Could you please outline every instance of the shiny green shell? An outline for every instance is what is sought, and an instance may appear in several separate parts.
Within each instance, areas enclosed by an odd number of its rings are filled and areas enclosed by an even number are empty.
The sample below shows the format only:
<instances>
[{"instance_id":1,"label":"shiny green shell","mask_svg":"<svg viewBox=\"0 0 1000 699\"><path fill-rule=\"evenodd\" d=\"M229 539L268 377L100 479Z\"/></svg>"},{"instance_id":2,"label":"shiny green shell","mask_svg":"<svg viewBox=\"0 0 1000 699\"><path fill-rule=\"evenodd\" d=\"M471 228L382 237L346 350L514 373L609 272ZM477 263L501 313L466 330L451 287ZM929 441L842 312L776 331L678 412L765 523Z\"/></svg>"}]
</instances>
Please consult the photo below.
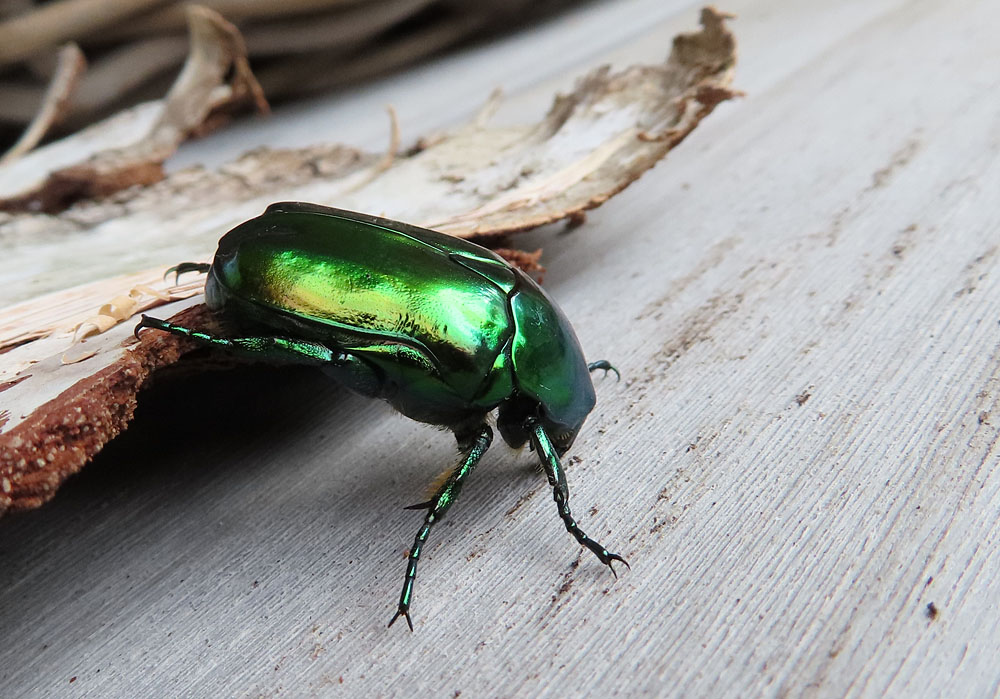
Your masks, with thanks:
<instances>
[{"instance_id":1,"label":"shiny green shell","mask_svg":"<svg viewBox=\"0 0 1000 699\"><path fill-rule=\"evenodd\" d=\"M238 322L322 343L360 358L375 368L382 381L380 394L404 414L420 421L445 424L488 411L511 399L536 401L542 416L559 430L576 432L595 404L594 390L582 351L568 320L534 281L485 248L451 236L386 219L309 204L281 203L271 205L262 215L239 225L222 238L205 287L208 304L237 318Z\"/></svg>"}]
</instances>

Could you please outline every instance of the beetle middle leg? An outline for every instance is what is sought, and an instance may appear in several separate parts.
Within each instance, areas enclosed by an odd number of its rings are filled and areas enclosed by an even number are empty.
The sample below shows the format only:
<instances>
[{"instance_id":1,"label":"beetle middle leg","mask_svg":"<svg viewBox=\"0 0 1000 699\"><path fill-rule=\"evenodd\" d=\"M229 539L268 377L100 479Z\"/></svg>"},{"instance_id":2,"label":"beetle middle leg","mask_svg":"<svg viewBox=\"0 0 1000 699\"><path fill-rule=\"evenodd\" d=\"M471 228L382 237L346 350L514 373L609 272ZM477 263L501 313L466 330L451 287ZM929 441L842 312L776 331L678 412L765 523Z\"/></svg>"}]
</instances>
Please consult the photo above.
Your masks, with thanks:
<instances>
[{"instance_id":1,"label":"beetle middle leg","mask_svg":"<svg viewBox=\"0 0 1000 699\"><path fill-rule=\"evenodd\" d=\"M618 560L629 567L628 562L618 554L611 553L599 543L588 536L580 529L572 515L568 502L569 494L567 482L555 448L543 425L535 419L528 419L525 424L535 450L546 473L547 479L553 490L553 498L557 506L559 514L567 530L578 542L596 555L601 562L608 566L616 578L617 574L612 564Z\"/></svg>"},{"instance_id":2,"label":"beetle middle leg","mask_svg":"<svg viewBox=\"0 0 1000 699\"><path fill-rule=\"evenodd\" d=\"M396 613L389 623L390 627L402 615L412 632L413 626L409 611L412 600L413 587L422 547L427 541L432 526L441 519L457 498L465 480L479 462L491 444L493 436L492 429L487 425L482 425L471 441L471 446L464 460L452 473L430 501L414 506L409 509L427 509L424 522L419 530L409 553L408 562L405 578Z\"/></svg>"}]
</instances>

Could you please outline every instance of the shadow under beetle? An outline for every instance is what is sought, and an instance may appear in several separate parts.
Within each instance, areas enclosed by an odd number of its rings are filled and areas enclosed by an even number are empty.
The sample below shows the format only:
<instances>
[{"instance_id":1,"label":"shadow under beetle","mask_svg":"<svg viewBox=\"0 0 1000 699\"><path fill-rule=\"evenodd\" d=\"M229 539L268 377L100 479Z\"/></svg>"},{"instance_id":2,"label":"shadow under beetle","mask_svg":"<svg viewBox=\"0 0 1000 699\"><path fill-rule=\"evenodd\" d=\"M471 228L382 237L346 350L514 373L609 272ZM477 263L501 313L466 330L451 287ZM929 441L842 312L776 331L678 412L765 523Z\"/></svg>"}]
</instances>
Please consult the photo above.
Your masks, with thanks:
<instances>
[{"instance_id":1,"label":"shadow under beetle","mask_svg":"<svg viewBox=\"0 0 1000 699\"><path fill-rule=\"evenodd\" d=\"M315 365L358 394L387 400L396 410L415 420L452 429L464 457L429 501L408 508L428 510L411 549L398 608L389 625L402 616L413 630L409 611L418 561L431 529L454 503L464 482L493 442L486 415L498 409L497 426L506 444L519 449L529 440L544 469L561 519L569 533L614 572L613 561L627 562L582 532L570 512L567 481L559 459L571 446L596 401L590 371L616 371L606 360L587 364L570 322L534 281L489 250L461 239L391 220L304 203L289 202L270 205L263 214L232 229L221 240L212 264L184 263L173 269L179 274L190 271L207 272L206 304L246 334L240 337L219 337L143 315L137 327L163 330L245 357L276 363Z\"/></svg>"}]
</instances>

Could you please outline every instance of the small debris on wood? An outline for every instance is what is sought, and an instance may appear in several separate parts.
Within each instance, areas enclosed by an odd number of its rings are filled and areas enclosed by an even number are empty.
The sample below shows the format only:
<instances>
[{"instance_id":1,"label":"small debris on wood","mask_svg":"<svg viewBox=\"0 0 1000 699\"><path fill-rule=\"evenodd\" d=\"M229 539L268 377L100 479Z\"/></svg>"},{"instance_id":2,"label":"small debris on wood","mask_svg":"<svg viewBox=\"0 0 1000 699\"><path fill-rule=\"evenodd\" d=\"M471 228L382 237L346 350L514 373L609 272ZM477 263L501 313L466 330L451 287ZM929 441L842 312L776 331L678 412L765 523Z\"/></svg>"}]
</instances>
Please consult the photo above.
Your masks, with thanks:
<instances>
[{"instance_id":1,"label":"small debris on wood","mask_svg":"<svg viewBox=\"0 0 1000 699\"><path fill-rule=\"evenodd\" d=\"M536 280L540 285L543 281L545 272L545 267L540 264L542 249L540 248L531 253L522 250L506 248L494 248L494 251L508 262Z\"/></svg>"}]
</instances>

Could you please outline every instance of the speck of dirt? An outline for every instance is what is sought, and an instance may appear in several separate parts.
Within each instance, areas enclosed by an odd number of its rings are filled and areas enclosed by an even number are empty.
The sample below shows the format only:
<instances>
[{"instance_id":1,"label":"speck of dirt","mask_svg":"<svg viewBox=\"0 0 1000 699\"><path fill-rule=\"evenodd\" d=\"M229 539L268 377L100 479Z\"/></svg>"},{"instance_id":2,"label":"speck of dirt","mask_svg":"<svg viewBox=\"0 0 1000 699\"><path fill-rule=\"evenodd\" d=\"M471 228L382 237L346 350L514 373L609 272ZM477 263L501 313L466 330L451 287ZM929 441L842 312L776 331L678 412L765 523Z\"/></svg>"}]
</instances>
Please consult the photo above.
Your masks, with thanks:
<instances>
[{"instance_id":1,"label":"speck of dirt","mask_svg":"<svg viewBox=\"0 0 1000 699\"><path fill-rule=\"evenodd\" d=\"M932 601L926 605L925 614L929 620L935 620L937 617L939 612L937 607Z\"/></svg>"},{"instance_id":2,"label":"speck of dirt","mask_svg":"<svg viewBox=\"0 0 1000 699\"><path fill-rule=\"evenodd\" d=\"M518 500L505 514L506 518L517 512L520 508L534 496L537 491L537 488L521 496Z\"/></svg>"}]
</instances>

